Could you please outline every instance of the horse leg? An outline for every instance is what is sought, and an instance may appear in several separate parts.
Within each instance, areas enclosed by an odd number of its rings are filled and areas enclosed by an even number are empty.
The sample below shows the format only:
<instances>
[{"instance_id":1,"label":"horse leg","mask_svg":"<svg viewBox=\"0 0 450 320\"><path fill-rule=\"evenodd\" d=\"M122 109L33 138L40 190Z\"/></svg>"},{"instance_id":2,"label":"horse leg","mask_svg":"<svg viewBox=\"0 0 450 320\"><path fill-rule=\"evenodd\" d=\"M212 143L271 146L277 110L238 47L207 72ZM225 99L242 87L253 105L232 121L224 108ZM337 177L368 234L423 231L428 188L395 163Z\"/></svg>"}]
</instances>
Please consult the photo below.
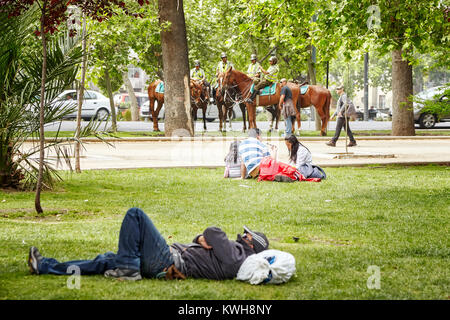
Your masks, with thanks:
<instances>
[{"instance_id":1,"label":"horse leg","mask_svg":"<svg viewBox=\"0 0 450 320\"><path fill-rule=\"evenodd\" d=\"M321 130L321 136L327 136L327 124L328 118L325 114L321 114L323 115L320 115L322 123Z\"/></svg>"},{"instance_id":2,"label":"horse leg","mask_svg":"<svg viewBox=\"0 0 450 320\"><path fill-rule=\"evenodd\" d=\"M296 118L298 126L298 130L300 133L301 123L301 115L299 110L296 114ZM296 132L294 130L294 124L293 127L292 132Z\"/></svg>"},{"instance_id":3,"label":"horse leg","mask_svg":"<svg viewBox=\"0 0 450 320\"><path fill-rule=\"evenodd\" d=\"M329 113L331 100L331 95L329 92L321 109L322 113L321 115L322 123L321 134L322 136L326 136L327 134L327 125L330 117Z\"/></svg>"},{"instance_id":4,"label":"horse leg","mask_svg":"<svg viewBox=\"0 0 450 320\"><path fill-rule=\"evenodd\" d=\"M229 122L229 127L231 131L232 129L232 124L233 110L231 109L228 110L229 116L228 114Z\"/></svg>"},{"instance_id":5,"label":"horse leg","mask_svg":"<svg viewBox=\"0 0 450 320\"><path fill-rule=\"evenodd\" d=\"M241 104L239 105L240 107L243 118L243 132L245 132L247 128L246 123L247 120L246 119L247 117L246 116L245 105Z\"/></svg>"},{"instance_id":6,"label":"horse leg","mask_svg":"<svg viewBox=\"0 0 450 320\"><path fill-rule=\"evenodd\" d=\"M256 111L256 107L255 104L251 104L250 103L246 104L249 120L249 128L257 128L256 123L256 119L255 115Z\"/></svg>"},{"instance_id":7,"label":"horse leg","mask_svg":"<svg viewBox=\"0 0 450 320\"><path fill-rule=\"evenodd\" d=\"M223 115L222 111L222 107L220 103L220 102L217 101L218 112L219 118L219 130L221 133L222 129Z\"/></svg>"},{"instance_id":8,"label":"horse leg","mask_svg":"<svg viewBox=\"0 0 450 320\"><path fill-rule=\"evenodd\" d=\"M222 102L222 106L223 122L223 132L226 132L227 130L227 120L228 114L227 107L224 102L223 104Z\"/></svg>"},{"instance_id":9,"label":"horse leg","mask_svg":"<svg viewBox=\"0 0 450 320\"><path fill-rule=\"evenodd\" d=\"M265 109L269 112L270 117L269 122L269 132L272 132L274 120L275 120L274 113L272 107L273 106L269 106L269 107Z\"/></svg>"},{"instance_id":10,"label":"horse leg","mask_svg":"<svg viewBox=\"0 0 450 320\"><path fill-rule=\"evenodd\" d=\"M328 113L326 108L328 101L328 97L323 104L324 105L320 108L316 108L317 112L318 113L322 123L321 128L321 133L320 131L321 136L326 136L327 134L327 126L329 119L329 110Z\"/></svg>"},{"instance_id":11,"label":"horse leg","mask_svg":"<svg viewBox=\"0 0 450 320\"><path fill-rule=\"evenodd\" d=\"M150 100L150 110L152 115L153 125L154 128L152 129L155 131L159 131L158 122L158 116L160 108L161 108L159 103L158 102L157 110L155 110L155 99L153 98L151 99Z\"/></svg>"},{"instance_id":12,"label":"horse leg","mask_svg":"<svg viewBox=\"0 0 450 320\"><path fill-rule=\"evenodd\" d=\"M281 110L277 107L279 106L275 106L276 118L276 122L275 129L278 130L279 118L280 120Z\"/></svg>"},{"instance_id":13,"label":"horse leg","mask_svg":"<svg viewBox=\"0 0 450 320\"><path fill-rule=\"evenodd\" d=\"M207 106L205 105L203 105L202 109L203 113L203 117L204 131L208 130L207 129L206 124L206 112Z\"/></svg>"},{"instance_id":14,"label":"horse leg","mask_svg":"<svg viewBox=\"0 0 450 320\"><path fill-rule=\"evenodd\" d=\"M197 110L198 108L194 106L192 106L191 109L191 116L194 121L194 122L197 121ZM195 125L195 123L193 124Z\"/></svg>"}]
</instances>

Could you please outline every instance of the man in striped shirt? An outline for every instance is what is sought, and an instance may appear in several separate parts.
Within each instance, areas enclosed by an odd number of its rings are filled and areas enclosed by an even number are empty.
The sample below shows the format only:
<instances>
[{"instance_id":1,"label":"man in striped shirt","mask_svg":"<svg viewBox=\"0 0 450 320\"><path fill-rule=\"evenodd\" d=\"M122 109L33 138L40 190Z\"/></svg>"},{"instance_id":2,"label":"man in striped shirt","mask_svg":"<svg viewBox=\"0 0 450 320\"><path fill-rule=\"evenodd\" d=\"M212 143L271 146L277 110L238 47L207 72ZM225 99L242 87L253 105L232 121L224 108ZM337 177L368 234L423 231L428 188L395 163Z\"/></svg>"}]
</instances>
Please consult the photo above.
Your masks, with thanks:
<instances>
[{"instance_id":1,"label":"man in striped shirt","mask_svg":"<svg viewBox=\"0 0 450 320\"><path fill-rule=\"evenodd\" d=\"M250 178L254 178L258 177L259 173L259 166L263 158L271 155L268 146L261 141L261 131L257 128L253 128L248 131L249 138L241 142L239 146L239 155L242 161L241 166L241 179Z\"/></svg>"}]
</instances>

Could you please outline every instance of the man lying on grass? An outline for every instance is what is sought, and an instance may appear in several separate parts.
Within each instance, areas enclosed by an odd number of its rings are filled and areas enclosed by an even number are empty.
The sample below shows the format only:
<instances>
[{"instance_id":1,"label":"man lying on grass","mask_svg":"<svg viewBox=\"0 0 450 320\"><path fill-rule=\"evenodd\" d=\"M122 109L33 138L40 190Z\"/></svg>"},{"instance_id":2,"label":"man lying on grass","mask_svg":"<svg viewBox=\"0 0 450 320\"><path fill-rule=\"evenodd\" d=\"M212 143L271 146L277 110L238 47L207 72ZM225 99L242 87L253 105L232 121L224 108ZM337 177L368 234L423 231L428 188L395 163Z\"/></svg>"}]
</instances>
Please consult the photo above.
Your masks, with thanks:
<instances>
[{"instance_id":1,"label":"man lying on grass","mask_svg":"<svg viewBox=\"0 0 450 320\"><path fill-rule=\"evenodd\" d=\"M119 238L118 250L117 254L110 252L98 255L94 260L81 260L65 262L59 262L52 258L44 258L36 247L31 247L29 253L28 264L32 274L44 274L71 275L74 270L72 266L78 267L81 275L98 274L103 274L107 277L129 280L141 280L142 276L148 278L185 279L186 277L214 279L219 280L235 278L241 265L248 256L268 249L269 243L267 238L263 233L255 232L244 226L244 233L242 237L239 233L236 241L230 241L222 230L216 227L209 227L200 235L196 236L191 244L174 243L170 247L149 218L141 209L131 207L126 214L122 223ZM67 273L70 266L72 273Z\"/></svg>"}]
</instances>

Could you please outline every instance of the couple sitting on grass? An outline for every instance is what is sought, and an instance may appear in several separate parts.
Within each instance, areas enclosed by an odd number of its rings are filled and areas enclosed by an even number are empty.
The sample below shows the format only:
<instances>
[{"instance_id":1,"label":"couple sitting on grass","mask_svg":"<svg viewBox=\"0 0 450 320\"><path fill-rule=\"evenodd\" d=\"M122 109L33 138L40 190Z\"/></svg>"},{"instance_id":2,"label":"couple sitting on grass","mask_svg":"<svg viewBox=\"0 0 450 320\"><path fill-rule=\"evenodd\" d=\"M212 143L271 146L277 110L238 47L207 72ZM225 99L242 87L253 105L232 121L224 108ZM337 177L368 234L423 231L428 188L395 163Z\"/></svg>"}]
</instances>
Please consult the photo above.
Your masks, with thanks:
<instances>
[{"instance_id":1,"label":"couple sitting on grass","mask_svg":"<svg viewBox=\"0 0 450 320\"><path fill-rule=\"evenodd\" d=\"M270 151L272 148L272 154L276 152L275 147L270 148L262 142L260 129L255 128L251 128L248 133L249 137L245 140L241 141L234 141L230 146L230 150L228 154L225 158L225 178L258 178L259 181L264 180L289 182L305 180L318 181L327 177L322 168L312 164L312 159L310 150L299 142L295 135L286 136L285 143L289 152L289 165L276 161Z\"/></svg>"}]
</instances>

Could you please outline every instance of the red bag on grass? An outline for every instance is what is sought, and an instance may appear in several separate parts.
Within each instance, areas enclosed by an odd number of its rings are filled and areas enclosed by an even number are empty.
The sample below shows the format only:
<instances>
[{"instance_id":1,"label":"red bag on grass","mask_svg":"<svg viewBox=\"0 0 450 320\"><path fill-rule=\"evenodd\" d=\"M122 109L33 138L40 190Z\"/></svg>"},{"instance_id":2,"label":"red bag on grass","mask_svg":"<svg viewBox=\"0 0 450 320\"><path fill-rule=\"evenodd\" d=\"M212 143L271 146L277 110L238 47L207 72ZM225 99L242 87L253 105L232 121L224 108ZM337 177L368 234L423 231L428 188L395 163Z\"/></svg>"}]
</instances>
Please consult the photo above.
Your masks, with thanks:
<instances>
[{"instance_id":1,"label":"red bag on grass","mask_svg":"<svg viewBox=\"0 0 450 320\"><path fill-rule=\"evenodd\" d=\"M277 161L270 157L265 157L261 161L259 169L260 171L258 181L274 181L275 177L280 175L292 179L292 181L304 181L319 182L322 180L319 178L313 178L305 179L303 175L294 167L284 163Z\"/></svg>"}]
</instances>

